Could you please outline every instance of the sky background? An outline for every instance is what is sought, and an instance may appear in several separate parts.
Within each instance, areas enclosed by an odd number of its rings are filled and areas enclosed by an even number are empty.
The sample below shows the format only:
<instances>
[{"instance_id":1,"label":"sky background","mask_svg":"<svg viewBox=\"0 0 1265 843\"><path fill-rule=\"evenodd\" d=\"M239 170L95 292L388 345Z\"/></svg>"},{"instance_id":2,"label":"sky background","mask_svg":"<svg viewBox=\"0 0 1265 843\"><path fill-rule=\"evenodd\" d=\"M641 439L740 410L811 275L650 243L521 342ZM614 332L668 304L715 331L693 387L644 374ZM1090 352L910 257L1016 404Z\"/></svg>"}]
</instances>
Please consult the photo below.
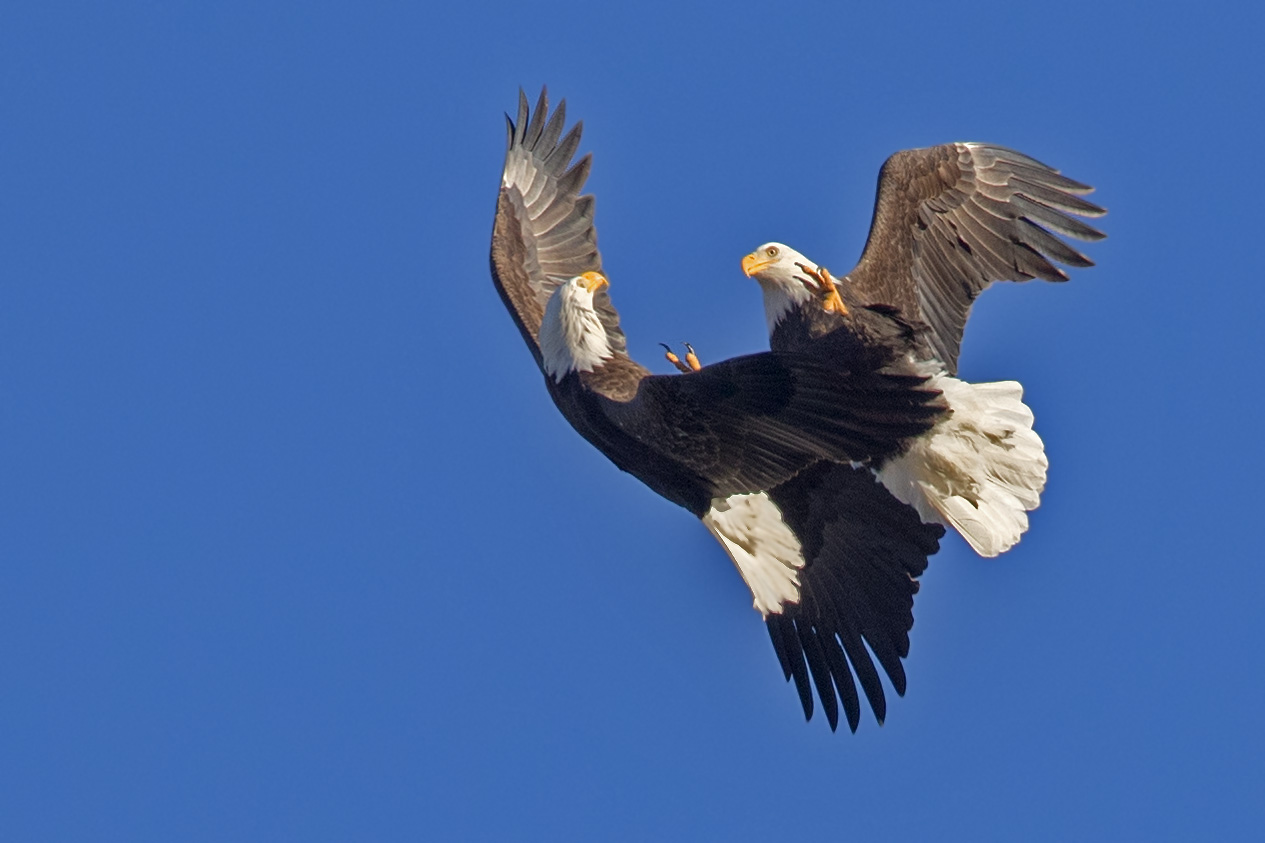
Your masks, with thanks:
<instances>
[{"instance_id":1,"label":"sky background","mask_svg":"<svg viewBox=\"0 0 1265 843\"><path fill-rule=\"evenodd\" d=\"M1265 575L1256 537L1261 493L1261 223L1265 11L1258 3L1028 4L461 3L89 4L8 2L0 13L0 837L5 840L836 839L1042 840L1249 839L1265 820ZM741 255L776 238L845 273L865 242L878 166L894 150L963 139L1011 145L1097 187L1109 240L1087 247L1097 265L1065 283L993 288L974 309L960 367L967 380L1021 379L1051 462L1049 486L1020 546L989 561L951 537L932 560L915 608L908 690L880 729L867 709L856 736L804 721L748 593L722 550L695 520L615 469L561 419L488 277L487 250L504 151L504 113L545 84L585 126L602 252L634 357L665 373L657 342L691 341L707 361L759 350L767 343L758 289L739 272Z\"/></svg>"}]
</instances>

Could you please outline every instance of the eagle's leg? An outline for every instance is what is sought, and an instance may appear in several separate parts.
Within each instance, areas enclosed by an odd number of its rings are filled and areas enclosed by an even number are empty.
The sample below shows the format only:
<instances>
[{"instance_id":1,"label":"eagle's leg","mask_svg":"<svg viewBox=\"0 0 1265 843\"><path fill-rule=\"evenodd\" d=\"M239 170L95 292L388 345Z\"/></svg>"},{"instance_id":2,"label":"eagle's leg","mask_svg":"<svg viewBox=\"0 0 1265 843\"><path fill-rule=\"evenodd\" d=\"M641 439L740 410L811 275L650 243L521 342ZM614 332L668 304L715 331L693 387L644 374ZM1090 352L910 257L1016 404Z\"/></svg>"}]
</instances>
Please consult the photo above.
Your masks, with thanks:
<instances>
[{"instance_id":1,"label":"eagle's leg","mask_svg":"<svg viewBox=\"0 0 1265 843\"><path fill-rule=\"evenodd\" d=\"M689 373L695 370L681 360L671 349L666 343L659 343L665 350L665 358L682 373ZM687 353L687 360L690 358Z\"/></svg>"},{"instance_id":2,"label":"eagle's leg","mask_svg":"<svg viewBox=\"0 0 1265 843\"><path fill-rule=\"evenodd\" d=\"M847 315L847 309L840 296L835 282L833 278L825 267L819 267L813 268L801 263L796 265L812 278L815 284L811 284L806 281L805 285L819 300L823 309L828 312L834 312L843 315Z\"/></svg>"}]
</instances>

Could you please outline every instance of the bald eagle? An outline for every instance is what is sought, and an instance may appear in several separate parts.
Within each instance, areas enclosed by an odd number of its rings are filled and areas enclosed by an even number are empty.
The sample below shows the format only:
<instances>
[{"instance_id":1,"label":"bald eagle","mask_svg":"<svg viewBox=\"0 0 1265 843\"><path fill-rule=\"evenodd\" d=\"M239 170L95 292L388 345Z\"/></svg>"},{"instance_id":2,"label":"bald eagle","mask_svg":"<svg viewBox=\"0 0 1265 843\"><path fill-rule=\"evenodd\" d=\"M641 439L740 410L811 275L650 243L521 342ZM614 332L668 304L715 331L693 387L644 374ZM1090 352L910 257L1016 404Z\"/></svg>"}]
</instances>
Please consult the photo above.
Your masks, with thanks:
<instances>
[{"instance_id":1,"label":"bald eagle","mask_svg":"<svg viewBox=\"0 0 1265 843\"><path fill-rule=\"evenodd\" d=\"M732 559L763 617L786 679L794 680L806 718L813 716L813 686L833 731L841 705L853 732L861 718L857 682L881 724L887 707L875 658L899 695L907 688L902 660L908 654L913 594L944 529L927 524L876 481L868 465L897 456L940 421L947 409L941 394L920 374L878 371L865 356L828 360L803 352L773 351L726 360L685 374L654 375L630 358L596 243L593 196L580 194L591 165L590 155L571 163L580 141L581 123L565 132L565 101L550 115L545 91L531 112L521 90L516 120L508 117L508 141L491 247L492 276L501 297L539 367L552 400L570 424L616 465L701 520Z\"/></svg>"},{"instance_id":2,"label":"bald eagle","mask_svg":"<svg viewBox=\"0 0 1265 843\"><path fill-rule=\"evenodd\" d=\"M954 527L981 556L993 557L1015 545L1028 527L1028 512L1038 506L1049 465L1018 381L970 384L955 377L962 334L973 300L994 281L1068 280L1056 262L1075 267L1091 267L1092 262L1056 235L1096 241L1105 235L1076 217L1099 217L1106 211L1083 198L1090 188L1029 157L1009 149L975 143L957 143L896 153L882 166L871 232L859 264L839 281L801 253L781 243L766 243L742 260L742 271L761 285L772 350L814 351L826 359L850 360L866 352L878 371L921 374L943 393L953 412L877 472L882 482L899 499L915 507L924 521Z\"/></svg>"}]
</instances>

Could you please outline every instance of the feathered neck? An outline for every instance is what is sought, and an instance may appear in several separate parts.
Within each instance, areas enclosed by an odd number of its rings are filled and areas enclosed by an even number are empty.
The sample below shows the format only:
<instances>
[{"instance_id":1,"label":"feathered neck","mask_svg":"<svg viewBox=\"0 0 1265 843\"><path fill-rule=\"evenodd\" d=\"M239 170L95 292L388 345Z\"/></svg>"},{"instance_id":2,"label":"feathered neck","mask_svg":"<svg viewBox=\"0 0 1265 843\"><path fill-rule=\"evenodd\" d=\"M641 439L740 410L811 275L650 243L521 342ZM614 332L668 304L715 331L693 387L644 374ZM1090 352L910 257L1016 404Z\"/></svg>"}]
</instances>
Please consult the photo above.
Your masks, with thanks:
<instances>
[{"instance_id":1,"label":"feathered neck","mask_svg":"<svg viewBox=\"0 0 1265 843\"><path fill-rule=\"evenodd\" d=\"M559 286L547 303L539 335L544 371L558 383L570 372L590 372L615 355L607 330L593 305L593 294L577 283L567 282Z\"/></svg>"},{"instance_id":2,"label":"feathered neck","mask_svg":"<svg viewBox=\"0 0 1265 843\"><path fill-rule=\"evenodd\" d=\"M770 272L755 276L761 288L768 330L771 336L776 327L789 313L805 304L811 299L812 295L805 285L797 280L788 272Z\"/></svg>"}]
</instances>

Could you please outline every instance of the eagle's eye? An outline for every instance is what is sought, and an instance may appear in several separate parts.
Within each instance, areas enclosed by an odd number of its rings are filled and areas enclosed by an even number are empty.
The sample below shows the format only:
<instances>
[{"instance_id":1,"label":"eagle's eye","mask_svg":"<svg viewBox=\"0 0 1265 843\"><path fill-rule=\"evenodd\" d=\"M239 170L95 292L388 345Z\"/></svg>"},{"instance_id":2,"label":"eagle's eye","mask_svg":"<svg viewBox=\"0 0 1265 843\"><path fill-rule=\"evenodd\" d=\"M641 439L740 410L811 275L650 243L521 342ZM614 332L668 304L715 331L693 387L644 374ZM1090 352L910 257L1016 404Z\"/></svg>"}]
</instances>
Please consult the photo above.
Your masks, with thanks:
<instances>
[{"instance_id":1,"label":"eagle's eye","mask_svg":"<svg viewBox=\"0 0 1265 843\"><path fill-rule=\"evenodd\" d=\"M770 257L776 257L778 253L778 249L775 247L771 247L766 250L766 254Z\"/></svg>"}]
</instances>

